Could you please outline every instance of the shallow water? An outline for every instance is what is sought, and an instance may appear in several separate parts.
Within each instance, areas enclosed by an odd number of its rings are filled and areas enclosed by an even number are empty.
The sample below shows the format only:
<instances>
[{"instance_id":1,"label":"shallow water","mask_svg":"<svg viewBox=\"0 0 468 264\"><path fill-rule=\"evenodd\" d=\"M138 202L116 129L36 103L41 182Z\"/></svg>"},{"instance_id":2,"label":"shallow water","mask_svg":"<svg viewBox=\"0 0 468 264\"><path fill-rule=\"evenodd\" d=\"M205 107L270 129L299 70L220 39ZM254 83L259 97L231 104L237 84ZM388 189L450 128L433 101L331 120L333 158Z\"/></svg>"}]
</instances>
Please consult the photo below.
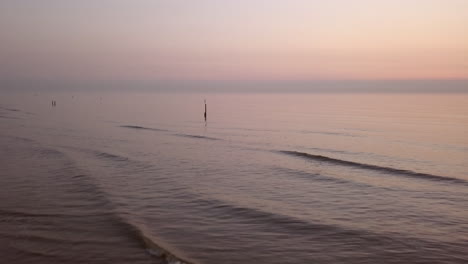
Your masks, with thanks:
<instances>
[{"instance_id":1,"label":"shallow water","mask_svg":"<svg viewBox=\"0 0 468 264\"><path fill-rule=\"evenodd\" d=\"M2 259L11 263L165 263L180 260L193 263L466 263L468 259L468 95L460 94L221 94L145 93L31 93L3 93L0 99L0 142L1 160L0 183L4 191L0 192L0 242ZM208 121L203 121L204 99L208 101ZM57 106L51 107L51 100L57 101Z\"/></svg>"}]
</instances>

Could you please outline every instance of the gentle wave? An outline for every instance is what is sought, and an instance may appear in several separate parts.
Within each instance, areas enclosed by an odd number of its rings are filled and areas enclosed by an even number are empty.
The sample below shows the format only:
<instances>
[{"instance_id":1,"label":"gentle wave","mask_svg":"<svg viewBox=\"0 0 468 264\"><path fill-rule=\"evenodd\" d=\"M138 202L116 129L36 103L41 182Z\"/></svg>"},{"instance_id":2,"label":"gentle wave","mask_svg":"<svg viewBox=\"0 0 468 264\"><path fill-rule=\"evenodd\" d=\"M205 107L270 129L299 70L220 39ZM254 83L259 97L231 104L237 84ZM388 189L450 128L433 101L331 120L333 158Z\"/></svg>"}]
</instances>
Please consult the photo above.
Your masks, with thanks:
<instances>
[{"instance_id":1,"label":"gentle wave","mask_svg":"<svg viewBox=\"0 0 468 264\"><path fill-rule=\"evenodd\" d=\"M9 138L13 138L15 140L25 142L31 143L33 142L37 142L33 140L33 139L21 137L15 136L8 136Z\"/></svg>"},{"instance_id":2,"label":"gentle wave","mask_svg":"<svg viewBox=\"0 0 468 264\"><path fill-rule=\"evenodd\" d=\"M123 156L106 152L88 148L84 148L68 146L60 146L61 148L79 152L94 156L98 158L108 160L121 162L126 161L131 161L130 158Z\"/></svg>"},{"instance_id":3,"label":"gentle wave","mask_svg":"<svg viewBox=\"0 0 468 264\"><path fill-rule=\"evenodd\" d=\"M114 242L110 240L101 240L90 238L85 238L79 237L79 238L72 236L63 237L51 235L48 235L47 232L37 233L32 232L30 233L8 233L2 232L4 233L0 233L0 236L6 238L13 240L22 239L29 241L37 242L42 243L59 243L63 245L65 243L71 243L76 246L77 245L87 244L100 245L110 245L108 246L114 245Z\"/></svg>"},{"instance_id":4,"label":"gentle wave","mask_svg":"<svg viewBox=\"0 0 468 264\"><path fill-rule=\"evenodd\" d=\"M143 130L149 130L154 131L167 132L168 130L156 128L152 128L140 126L132 125L124 125L120 126L120 127L132 129Z\"/></svg>"},{"instance_id":5,"label":"gentle wave","mask_svg":"<svg viewBox=\"0 0 468 264\"><path fill-rule=\"evenodd\" d=\"M62 216L58 214L51 214L39 213L27 212L23 212L16 210L8 210L0 209L0 216L10 217L24 217L28 218L35 217L51 217Z\"/></svg>"},{"instance_id":6,"label":"gentle wave","mask_svg":"<svg viewBox=\"0 0 468 264\"><path fill-rule=\"evenodd\" d=\"M216 140L221 140L218 138L210 137L198 135L186 134L180 133L176 133L171 135L182 137L197 139ZM141 130L148 130L162 132L170 132L169 130L154 128L145 127L141 126L131 125L123 125L119 127L134 129Z\"/></svg>"},{"instance_id":7,"label":"gentle wave","mask_svg":"<svg viewBox=\"0 0 468 264\"><path fill-rule=\"evenodd\" d=\"M199 135L183 134L173 134L176 136L191 138L199 139L214 140L221 140L218 138L216 138L204 136Z\"/></svg>"},{"instance_id":8,"label":"gentle wave","mask_svg":"<svg viewBox=\"0 0 468 264\"><path fill-rule=\"evenodd\" d=\"M344 166L354 167L358 168L371 170L384 172L399 175L403 175L409 177L424 179L429 180L455 183L459 184L468 185L468 181L456 178L425 173L414 172L414 171L395 168L374 165L344 160L336 159L320 155L316 155L303 152L281 150L279 153L308 159L316 161L326 162Z\"/></svg>"},{"instance_id":9,"label":"gentle wave","mask_svg":"<svg viewBox=\"0 0 468 264\"><path fill-rule=\"evenodd\" d=\"M35 250L31 248L27 248L15 246L15 243L13 247L17 250L17 251L30 256L34 257L38 257L48 259L53 263L52 261L60 261L63 263L67 262L67 260L59 257L56 253L46 252L45 252L41 250Z\"/></svg>"},{"instance_id":10,"label":"gentle wave","mask_svg":"<svg viewBox=\"0 0 468 264\"><path fill-rule=\"evenodd\" d=\"M244 222L248 224L258 224L258 228L262 227L266 228L273 227L277 232L282 231L289 234L292 233L299 232L303 234L309 231L313 232L322 231L331 232L329 231L337 232L344 231L339 227L337 226L314 223L290 216L280 214L249 207L242 206L226 203L222 201L214 199L196 199L195 203L199 206L207 207L211 213L215 213L220 218L230 219Z\"/></svg>"},{"instance_id":11,"label":"gentle wave","mask_svg":"<svg viewBox=\"0 0 468 264\"><path fill-rule=\"evenodd\" d=\"M38 147L40 148L35 149L36 153L40 155L38 156L45 157L63 157L64 155L65 154L56 149L42 147Z\"/></svg>"},{"instance_id":12,"label":"gentle wave","mask_svg":"<svg viewBox=\"0 0 468 264\"><path fill-rule=\"evenodd\" d=\"M4 107L0 107L0 109L1 109L14 112L18 112L21 110L17 109Z\"/></svg>"},{"instance_id":13,"label":"gentle wave","mask_svg":"<svg viewBox=\"0 0 468 264\"><path fill-rule=\"evenodd\" d=\"M300 177L304 179L311 180L319 182L328 182L336 184L341 184L350 185L358 187L372 188L376 188L376 186L371 185L359 182L348 180L332 177L317 173L310 173L305 171L286 168L284 167L282 167L276 166L271 168L275 171L276 171L287 174L297 176L295 177ZM388 188L387 188L379 187L385 189L390 189Z\"/></svg>"},{"instance_id":14,"label":"gentle wave","mask_svg":"<svg viewBox=\"0 0 468 264\"><path fill-rule=\"evenodd\" d=\"M351 155L358 155L363 153L349 151L333 149L322 148L314 147L308 147L304 149L306 149L316 151L332 153L344 154Z\"/></svg>"},{"instance_id":15,"label":"gentle wave","mask_svg":"<svg viewBox=\"0 0 468 264\"><path fill-rule=\"evenodd\" d=\"M95 152L96 156L100 158L109 159L115 161L127 161L130 160L126 157L120 156L113 154L112 154L105 152Z\"/></svg>"},{"instance_id":16,"label":"gentle wave","mask_svg":"<svg viewBox=\"0 0 468 264\"><path fill-rule=\"evenodd\" d=\"M324 131L318 131L304 130L300 130L302 131L297 131L298 133L305 134L316 134L327 135L338 136L355 137L364 137L361 135L359 135L347 133L336 132Z\"/></svg>"},{"instance_id":17,"label":"gentle wave","mask_svg":"<svg viewBox=\"0 0 468 264\"><path fill-rule=\"evenodd\" d=\"M9 119L21 119L17 117L12 117L4 116L0 115L0 118Z\"/></svg>"},{"instance_id":18,"label":"gentle wave","mask_svg":"<svg viewBox=\"0 0 468 264\"><path fill-rule=\"evenodd\" d=\"M284 233L285 235L292 236L297 235L303 237L308 237L314 241L318 239L322 240L324 244L341 244L345 241L348 241L350 246L358 248L365 247L363 248L377 247L383 250L387 250L392 247L406 247L406 245L411 244L434 246L431 241L418 238L405 236L404 234L377 232L369 230L358 229L337 224L318 222L314 222L283 214L270 212L264 210L227 203L214 199L197 199L195 203L206 208L205 212L216 215L214 217L236 221L248 226L255 226L256 229L266 232Z\"/></svg>"}]
</instances>

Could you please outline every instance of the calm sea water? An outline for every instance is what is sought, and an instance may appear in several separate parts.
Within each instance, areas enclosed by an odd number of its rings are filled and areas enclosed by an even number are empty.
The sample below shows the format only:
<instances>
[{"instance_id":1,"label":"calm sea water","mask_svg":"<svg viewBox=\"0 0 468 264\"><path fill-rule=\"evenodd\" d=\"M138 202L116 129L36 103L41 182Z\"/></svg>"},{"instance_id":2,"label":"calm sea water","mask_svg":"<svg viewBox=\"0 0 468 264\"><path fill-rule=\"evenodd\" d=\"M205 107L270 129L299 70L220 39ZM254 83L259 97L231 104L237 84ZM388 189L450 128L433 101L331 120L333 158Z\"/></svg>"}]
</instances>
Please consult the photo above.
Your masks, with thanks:
<instances>
[{"instance_id":1,"label":"calm sea water","mask_svg":"<svg viewBox=\"0 0 468 264\"><path fill-rule=\"evenodd\" d=\"M189 94L139 93L22 93L2 94L0 100L0 258L7 263L270 263L468 263L468 94ZM208 104L208 120L203 120L204 98Z\"/></svg>"}]
</instances>

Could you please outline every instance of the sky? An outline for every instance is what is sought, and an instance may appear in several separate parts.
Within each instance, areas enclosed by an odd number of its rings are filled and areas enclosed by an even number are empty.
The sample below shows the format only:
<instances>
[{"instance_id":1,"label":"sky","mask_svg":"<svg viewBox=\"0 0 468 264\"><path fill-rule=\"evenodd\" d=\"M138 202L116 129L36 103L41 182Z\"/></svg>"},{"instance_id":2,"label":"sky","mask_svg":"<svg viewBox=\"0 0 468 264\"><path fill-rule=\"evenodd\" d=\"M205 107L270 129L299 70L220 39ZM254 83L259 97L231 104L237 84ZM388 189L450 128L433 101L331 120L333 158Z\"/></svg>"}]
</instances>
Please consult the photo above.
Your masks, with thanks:
<instances>
[{"instance_id":1,"label":"sky","mask_svg":"<svg viewBox=\"0 0 468 264\"><path fill-rule=\"evenodd\" d=\"M437 80L468 79L468 1L463 0L272 0L26 0L0 0L0 80L230 80L294 80Z\"/></svg>"}]
</instances>

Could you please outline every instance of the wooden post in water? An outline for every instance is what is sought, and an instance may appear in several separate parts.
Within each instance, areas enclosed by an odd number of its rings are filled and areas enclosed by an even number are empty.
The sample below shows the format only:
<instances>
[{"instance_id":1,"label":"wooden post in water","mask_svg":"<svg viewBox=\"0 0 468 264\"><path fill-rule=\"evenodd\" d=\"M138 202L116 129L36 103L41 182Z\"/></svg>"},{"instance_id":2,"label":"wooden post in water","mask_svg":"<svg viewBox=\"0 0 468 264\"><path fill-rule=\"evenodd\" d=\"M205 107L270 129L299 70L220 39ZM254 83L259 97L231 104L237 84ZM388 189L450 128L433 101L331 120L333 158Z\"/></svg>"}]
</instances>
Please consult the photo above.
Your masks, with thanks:
<instances>
[{"instance_id":1,"label":"wooden post in water","mask_svg":"<svg viewBox=\"0 0 468 264\"><path fill-rule=\"evenodd\" d=\"M204 100L205 104L205 109L204 116L206 122L207 119L207 108L206 99Z\"/></svg>"}]
</instances>

